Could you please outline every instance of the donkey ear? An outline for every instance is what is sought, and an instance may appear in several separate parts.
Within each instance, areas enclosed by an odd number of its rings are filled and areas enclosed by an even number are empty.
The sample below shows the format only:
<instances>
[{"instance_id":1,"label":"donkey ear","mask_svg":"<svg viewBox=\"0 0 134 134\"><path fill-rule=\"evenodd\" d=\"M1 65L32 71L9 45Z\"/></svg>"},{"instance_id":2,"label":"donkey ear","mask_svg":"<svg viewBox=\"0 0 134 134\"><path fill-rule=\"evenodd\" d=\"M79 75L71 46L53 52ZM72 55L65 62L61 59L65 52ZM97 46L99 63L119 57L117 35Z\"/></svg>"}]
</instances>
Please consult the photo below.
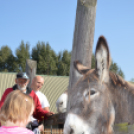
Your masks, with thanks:
<instances>
[{"instance_id":1,"label":"donkey ear","mask_svg":"<svg viewBox=\"0 0 134 134\"><path fill-rule=\"evenodd\" d=\"M105 81L106 82L108 80L109 76L109 69L111 61L110 58L110 54L108 45L106 40L105 37L101 36L100 36L98 40L95 54L96 62L96 71L101 81Z\"/></svg>"},{"instance_id":2,"label":"donkey ear","mask_svg":"<svg viewBox=\"0 0 134 134\"><path fill-rule=\"evenodd\" d=\"M75 62L74 60L74 67L79 73L83 75L87 73L90 69L87 67L81 64L81 62L76 60Z\"/></svg>"}]
</instances>

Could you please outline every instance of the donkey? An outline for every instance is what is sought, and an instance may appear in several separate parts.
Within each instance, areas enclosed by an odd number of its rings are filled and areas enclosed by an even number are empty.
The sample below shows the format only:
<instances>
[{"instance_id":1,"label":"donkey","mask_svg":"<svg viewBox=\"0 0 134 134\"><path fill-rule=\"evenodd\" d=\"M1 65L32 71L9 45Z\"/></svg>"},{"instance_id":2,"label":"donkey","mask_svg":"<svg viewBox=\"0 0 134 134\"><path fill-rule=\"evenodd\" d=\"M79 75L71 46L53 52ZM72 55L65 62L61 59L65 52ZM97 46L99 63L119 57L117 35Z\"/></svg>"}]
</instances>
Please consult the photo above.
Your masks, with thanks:
<instances>
[{"instance_id":1,"label":"donkey","mask_svg":"<svg viewBox=\"0 0 134 134\"><path fill-rule=\"evenodd\" d=\"M122 79L120 76L109 71L109 69L111 61L109 49L106 39L102 36L100 36L97 43L95 55L96 61L96 65L95 69L88 69L78 61L74 61L74 68L78 71L79 75L79 79L72 89L68 90L68 93L64 93L69 96L65 98L69 99L68 103L67 108L67 114L64 126L64 134L113 134L113 127L114 123L128 122L129 124L133 124L134 122L134 85ZM63 100L61 98L57 105L58 106L62 107L62 106L67 100ZM65 111L65 105L64 107L64 113Z\"/></svg>"},{"instance_id":2,"label":"donkey","mask_svg":"<svg viewBox=\"0 0 134 134\"><path fill-rule=\"evenodd\" d=\"M68 94L67 90L61 95L60 96L56 102L57 112L60 113L66 113L67 108Z\"/></svg>"}]
</instances>

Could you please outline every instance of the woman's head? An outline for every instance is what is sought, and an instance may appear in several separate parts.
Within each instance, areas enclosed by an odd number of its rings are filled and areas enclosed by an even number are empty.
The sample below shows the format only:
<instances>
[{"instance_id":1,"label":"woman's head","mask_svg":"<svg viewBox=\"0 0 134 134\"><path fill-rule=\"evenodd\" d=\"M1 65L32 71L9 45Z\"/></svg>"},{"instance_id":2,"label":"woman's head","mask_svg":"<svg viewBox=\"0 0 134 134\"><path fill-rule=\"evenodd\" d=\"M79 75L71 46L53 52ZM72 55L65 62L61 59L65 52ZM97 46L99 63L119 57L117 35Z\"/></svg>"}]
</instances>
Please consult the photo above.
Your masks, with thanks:
<instances>
[{"instance_id":1,"label":"woman's head","mask_svg":"<svg viewBox=\"0 0 134 134\"><path fill-rule=\"evenodd\" d=\"M6 123L8 121L15 123L18 122L23 122L27 123L29 120L30 115L33 113L34 107L34 102L32 98L32 97L29 96L25 94L22 91L18 90L14 90L16 91L12 91L7 97L0 111L0 121Z\"/></svg>"}]
</instances>

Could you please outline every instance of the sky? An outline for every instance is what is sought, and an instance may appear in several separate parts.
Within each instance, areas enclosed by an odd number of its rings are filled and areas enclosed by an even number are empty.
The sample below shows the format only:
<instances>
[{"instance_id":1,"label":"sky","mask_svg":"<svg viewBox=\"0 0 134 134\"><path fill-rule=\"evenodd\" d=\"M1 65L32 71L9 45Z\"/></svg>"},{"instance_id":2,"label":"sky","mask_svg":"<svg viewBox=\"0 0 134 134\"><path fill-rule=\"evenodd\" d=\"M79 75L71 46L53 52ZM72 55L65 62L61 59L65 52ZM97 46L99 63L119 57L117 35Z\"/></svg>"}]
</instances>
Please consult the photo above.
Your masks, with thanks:
<instances>
[{"instance_id":1,"label":"sky","mask_svg":"<svg viewBox=\"0 0 134 134\"><path fill-rule=\"evenodd\" d=\"M7 45L11 48L12 51L15 55L15 51L19 46L22 40L26 43L30 43L30 51L36 45L38 41L42 41L46 43L49 43L53 50L57 53L64 50L72 51L72 45L74 30L77 4L77 0L38 0L40 1L34 0L0 0L0 47ZM113 61L117 63L120 68L121 68L125 75L125 79L129 81L134 77L134 41L133 43L134 35L134 0L98 0L96 10L95 31L94 36L93 53L95 50L97 40L100 35L104 35L106 38L109 45L111 56Z\"/></svg>"}]
</instances>

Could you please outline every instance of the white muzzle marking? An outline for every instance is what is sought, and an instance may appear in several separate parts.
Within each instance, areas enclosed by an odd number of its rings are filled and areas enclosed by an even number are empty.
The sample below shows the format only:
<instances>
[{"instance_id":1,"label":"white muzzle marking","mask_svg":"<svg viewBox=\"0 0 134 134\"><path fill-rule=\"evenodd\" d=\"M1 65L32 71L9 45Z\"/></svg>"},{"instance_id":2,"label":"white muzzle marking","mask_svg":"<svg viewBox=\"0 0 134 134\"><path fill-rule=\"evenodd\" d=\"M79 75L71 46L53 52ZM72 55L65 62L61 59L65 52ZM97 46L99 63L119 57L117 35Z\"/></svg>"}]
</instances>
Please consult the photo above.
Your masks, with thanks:
<instances>
[{"instance_id":1,"label":"white muzzle marking","mask_svg":"<svg viewBox=\"0 0 134 134\"><path fill-rule=\"evenodd\" d=\"M69 115L68 113L64 126L64 134L70 134L72 132L74 134L91 134L92 133L92 129L89 125L76 115L71 113Z\"/></svg>"}]
</instances>

